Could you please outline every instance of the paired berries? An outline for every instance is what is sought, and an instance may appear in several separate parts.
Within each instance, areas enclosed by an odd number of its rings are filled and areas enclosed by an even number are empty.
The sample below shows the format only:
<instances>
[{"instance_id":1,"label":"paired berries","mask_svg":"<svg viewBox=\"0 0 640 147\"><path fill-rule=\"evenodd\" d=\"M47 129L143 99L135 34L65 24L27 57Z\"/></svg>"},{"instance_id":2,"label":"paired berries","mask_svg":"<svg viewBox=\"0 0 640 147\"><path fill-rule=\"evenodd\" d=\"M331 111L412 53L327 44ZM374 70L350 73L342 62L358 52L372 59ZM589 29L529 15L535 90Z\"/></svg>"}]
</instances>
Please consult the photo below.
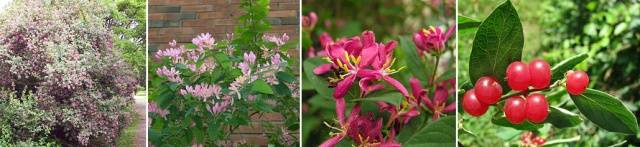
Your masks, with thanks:
<instances>
[{"instance_id":1,"label":"paired berries","mask_svg":"<svg viewBox=\"0 0 640 147\"><path fill-rule=\"evenodd\" d=\"M583 71L573 71L571 70L567 72L566 77L566 90L572 95L579 95L584 92L589 82L589 78L587 74Z\"/></svg>"},{"instance_id":2,"label":"paired berries","mask_svg":"<svg viewBox=\"0 0 640 147\"><path fill-rule=\"evenodd\" d=\"M528 65L525 63L517 61L512 63L507 67L506 76L507 83L511 89L519 91L527 90L530 85L535 89L542 89L548 87L550 83L551 77L551 72L550 67L548 63L539 59L534 60Z\"/></svg>"},{"instance_id":3,"label":"paired berries","mask_svg":"<svg viewBox=\"0 0 640 147\"><path fill-rule=\"evenodd\" d=\"M489 105L482 103L478 98L474 89L471 89L465 93L463 97L462 104L464 110L469 114L476 117L481 116L486 113L487 110Z\"/></svg>"},{"instance_id":4,"label":"paired berries","mask_svg":"<svg viewBox=\"0 0 640 147\"><path fill-rule=\"evenodd\" d=\"M548 115L549 111L549 106L545 96L541 94L535 93L531 94L524 99L520 96L514 96L507 99L503 108L504 113L506 118L510 123L515 124L520 124L527 120L533 123L541 123L545 121Z\"/></svg>"}]
</instances>

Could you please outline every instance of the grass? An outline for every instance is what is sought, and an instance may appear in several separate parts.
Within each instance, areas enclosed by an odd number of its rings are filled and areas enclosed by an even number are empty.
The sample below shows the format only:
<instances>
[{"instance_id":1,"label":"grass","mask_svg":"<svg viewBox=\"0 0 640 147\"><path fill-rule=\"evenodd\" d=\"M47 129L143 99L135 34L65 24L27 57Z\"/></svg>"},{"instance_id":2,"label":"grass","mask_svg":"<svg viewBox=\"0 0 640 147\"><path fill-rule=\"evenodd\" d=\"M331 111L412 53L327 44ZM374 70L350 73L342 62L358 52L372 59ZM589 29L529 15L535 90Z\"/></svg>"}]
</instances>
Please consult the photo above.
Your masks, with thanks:
<instances>
[{"instance_id":1,"label":"grass","mask_svg":"<svg viewBox=\"0 0 640 147\"><path fill-rule=\"evenodd\" d=\"M132 112L132 121L129 126L122 131L120 136L116 142L117 146L122 147L133 147L135 144L136 133L139 126L138 127L140 120L141 116L134 111L133 108L126 110L129 111L131 114Z\"/></svg>"},{"instance_id":2,"label":"grass","mask_svg":"<svg viewBox=\"0 0 640 147\"><path fill-rule=\"evenodd\" d=\"M132 114L132 121L129 126L122 131L120 136L116 142L117 147L131 147L135 146L136 136L139 127L140 121L144 120L141 118L145 116L140 116L135 110L135 103L134 105L126 110L127 111ZM145 97L144 99L146 99L146 93L145 91L140 91L136 92L136 97Z\"/></svg>"}]
</instances>

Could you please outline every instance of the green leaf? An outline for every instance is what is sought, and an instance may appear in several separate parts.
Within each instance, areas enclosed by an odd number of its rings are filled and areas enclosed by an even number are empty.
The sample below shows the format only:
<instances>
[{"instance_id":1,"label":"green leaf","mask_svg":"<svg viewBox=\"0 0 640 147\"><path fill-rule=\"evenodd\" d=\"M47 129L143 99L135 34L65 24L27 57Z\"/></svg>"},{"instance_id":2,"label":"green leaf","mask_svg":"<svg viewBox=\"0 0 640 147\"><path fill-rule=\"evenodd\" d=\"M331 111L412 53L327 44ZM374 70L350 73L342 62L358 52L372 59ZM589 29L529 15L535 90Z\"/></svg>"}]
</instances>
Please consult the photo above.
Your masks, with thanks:
<instances>
[{"instance_id":1,"label":"green leaf","mask_svg":"<svg viewBox=\"0 0 640 147\"><path fill-rule=\"evenodd\" d=\"M572 95L571 98L582 114L588 119L600 127L609 131L630 134L636 134L639 130L637 120L633 113L623 105L623 104L619 99L612 96L606 93L596 90L588 89L581 94L576 96Z\"/></svg>"},{"instance_id":2,"label":"green leaf","mask_svg":"<svg viewBox=\"0 0 640 147\"><path fill-rule=\"evenodd\" d=\"M403 146L432 146L447 147L451 147L456 146L456 118L453 116L449 116L447 117L443 117L436 121L428 124L428 125L418 130L402 130L405 131L415 131L415 133L407 139L407 141L402 143Z\"/></svg>"},{"instance_id":3,"label":"green leaf","mask_svg":"<svg viewBox=\"0 0 640 147\"><path fill-rule=\"evenodd\" d=\"M565 73L570 70L583 61L588 57L588 54L586 53L582 53L564 60L554 65L551 70L552 74L551 82L558 80L563 78Z\"/></svg>"},{"instance_id":4,"label":"green leaf","mask_svg":"<svg viewBox=\"0 0 640 147\"><path fill-rule=\"evenodd\" d=\"M550 107L550 112L545 122L552 124L554 127L561 128L573 127L582 123L582 119L576 114L564 109L556 107Z\"/></svg>"},{"instance_id":5,"label":"green leaf","mask_svg":"<svg viewBox=\"0 0 640 147\"><path fill-rule=\"evenodd\" d=\"M313 73L313 69L320 65L325 64L327 63L321 60L321 58L310 58L306 60L305 60L303 64L303 68L304 72L309 82L307 83L302 83L305 84L311 84L316 90L319 94L325 97L334 97L332 96L334 89L330 88L329 88L327 80L321 77L316 75Z\"/></svg>"},{"instance_id":6,"label":"green leaf","mask_svg":"<svg viewBox=\"0 0 640 147\"><path fill-rule=\"evenodd\" d=\"M544 126L539 124L534 124L528 121L524 121L523 123L519 124L512 124L508 121L504 115L497 115L492 118L491 122L494 124L501 126L513 128L517 130L527 130L534 131L542 127Z\"/></svg>"},{"instance_id":7,"label":"green leaf","mask_svg":"<svg viewBox=\"0 0 640 147\"><path fill-rule=\"evenodd\" d=\"M260 79L257 80L252 83L251 91L267 94L273 94L273 91L270 85L267 84L264 80Z\"/></svg>"},{"instance_id":8,"label":"green leaf","mask_svg":"<svg viewBox=\"0 0 640 147\"><path fill-rule=\"evenodd\" d=\"M458 30L460 30L476 28L481 24L481 21L476 20L468 17L466 16L458 15Z\"/></svg>"},{"instance_id":9,"label":"green leaf","mask_svg":"<svg viewBox=\"0 0 640 147\"><path fill-rule=\"evenodd\" d=\"M403 55L405 56L404 61L406 64L408 69L410 69L411 73L416 76L419 80L423 81L427 81L428 79L427 74L424 73L430 73L432 72L427 72L427 69L426 69L424 64L418 55L418 53L415 46L412 41L408 40L410 39L406 37L399 37L400 45L401 50Z\"/></svg>"},{"instance_id":10,"label":"green leaf","mask_svg":"<svg viewBox=\"0 0 640 147\"><path fill-rule=\"evenodd\" d=\"M401 93L397 92L386 92L386 93L378 95L371 95L364 98L357 98L350 100L353 102L362 101L373 102L377 102L381 101L389 103L395 106L400 106L404 98Z\"/></svg>"},{"instance_id":11,"label":"green leaf","mask_svg":"<svg viewBox=\"0 0 640 147\"><path fill-rule=\"evenodd\" d=\"M506 1L493 11L480 25L473 41L472 51L470 56L469 65L469 74L472 81L477 81L477 79L483 76L493 76L500 80L502 85L507 85L503 77L504 77L507 66L514 61L520 61L524 42L522 25L515 9L510 1Z\"/></svg>"},{"instance_id":12,"label":"green leaf","mask_svg":"<svg viewBox=\"0 0 640 147\"><path fill-rule=\"evenodd\" d=\"M276 73L276 78L281 81L284 81L289 83L293 82L297 80L297 78L290 73L288 72L281 72L283 71Z\"/></svg>"},{"instance_id":13,"label":"green leaf","mask_svg":"<svg viewBox=\"0 0 640 147\"><path fill-rule=\"evenodd\" d=\"M198 47L196 45L192 43L189 43L184 45L186 49L195 49Z\"/></svg>"}]
</instances>

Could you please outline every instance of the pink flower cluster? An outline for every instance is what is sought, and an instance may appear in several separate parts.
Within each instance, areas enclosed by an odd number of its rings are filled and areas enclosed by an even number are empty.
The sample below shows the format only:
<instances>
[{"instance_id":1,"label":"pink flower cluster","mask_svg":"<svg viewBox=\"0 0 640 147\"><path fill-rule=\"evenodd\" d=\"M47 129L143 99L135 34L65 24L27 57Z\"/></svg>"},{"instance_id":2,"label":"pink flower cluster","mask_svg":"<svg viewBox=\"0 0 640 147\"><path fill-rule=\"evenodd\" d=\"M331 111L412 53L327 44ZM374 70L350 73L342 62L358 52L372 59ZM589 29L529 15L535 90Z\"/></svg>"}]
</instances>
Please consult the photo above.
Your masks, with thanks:
<instances>
[{"instance_id":1,"label":"pink flower cluster","mask_svg":"<svg viewBox=\"0 0 640 147\"><path fill-rule=\"evenodd\" d=\"M419 55L422 56L425 52L429 54L434 53L438 56L445 48L445 44L446 42L455 31L456 26L454 25L450 27L446 33L442 32L441 28L437 27L430 27L427 31L426 29L422 29L421 31L414 33L413 38L414 43L418 50Z\"/></svg>"},{"instance_id":2,"label":"pink flower cluster","mask_svg":"<svg viewBox=\"0 0 640 147\"><path fill-rule=\"evenodd\" d=\"M170 112L164 109L159 108L155 102L149 102L148 107L148 111L154 113L155 113L164 118L166 118L166 115L170 114L168 113Z\"/></svg>"},{"instance_id":3,"label":"pink flower cluster","mask_svg":"<svg viewBox=\"0 0 640 147\"><path fill-rule=\"evenodd\" d=\"M182 80L180 76L180 72L178 71L173 67L170 68L170 69L165 66L161 67L156 70L156 74L159 76L163 76L167 77L169 81L177 83L182 83Z\"/></svg>"},{"instance_id":4,"label":"pink flower cluster","mask_svg":"<svg viewBox=\"0 0 640 147\"><path fill-rule=\"evenodd\" d=\"M221 87L217 85L201 84L197 84L199 85L191 86L186 86L184 89L180 90L180 94L183 95L189 95L197 97L205 101L210 97L214 96L219 97L219 96L221 93Z\"/></svg>"},{"instance_id":5,"label":"pink flower cluster","mask_svg":"<svg viewBox=\"0 0 640 147\"><path fill-rule=\"evenodd\" d=\"M207 109L210 113L214 114L218 114L226 110L226 109L230 104L231 106L231 101L232 97L227 95L226 95L222 98L223 100L222 102L218 102L212 101L212 103L211 105L207 105Z\"/></svg>"},{"instance_id":6,"label":"pink flower cluster","mask_svg":"<svg viewBox=\"0 0 640 147\"><path fill-rule=\"evenodd\" d=\"M308 30L313 30L318 20L317 14L315 12L311 12L307 15L309 16L303 16L302 19L302 25L303 29Z\"/></svg>"},{"instance_id":7,"label":"pink flower cluster","mask_svg":"<svg viewBox=\"0 0 640 147\"><path fill-rule=\"evenodd\" d=\"M290 39L288 35L285 32L283 35L279 37L274 35L264 35L263 38L269 42L275 43L278 47L282 46L283 45Z\"/></svg>"},{"instance_id":8,"label":"pink flower cluster","mask_svg":"<svg viewBox=\"0 0 640 147\"><path fill-rule=\"evenodd\" d=\"M205 48L213 48L213 47L215 44L215 40L211 35L210 33L203 33L197 36L197 37L192 39L192 43L196 45L198 50L202 50Z\"/></svg>"}]
</instances>

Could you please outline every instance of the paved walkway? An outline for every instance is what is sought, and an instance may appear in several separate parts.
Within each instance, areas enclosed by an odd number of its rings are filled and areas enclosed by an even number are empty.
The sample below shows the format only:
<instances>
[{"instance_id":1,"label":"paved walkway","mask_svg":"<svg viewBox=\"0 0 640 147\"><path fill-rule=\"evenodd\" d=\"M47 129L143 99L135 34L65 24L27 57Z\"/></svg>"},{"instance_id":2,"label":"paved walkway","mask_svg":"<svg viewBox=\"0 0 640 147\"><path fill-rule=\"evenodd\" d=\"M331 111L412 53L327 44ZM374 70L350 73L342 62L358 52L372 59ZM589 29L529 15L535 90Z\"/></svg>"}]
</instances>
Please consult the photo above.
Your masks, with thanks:
<instances>
[{"instance_id":1,"label":"paved walkway","mask_svg":"<svg viewBox=\"0 0 640 147\"><path fill-rule=\"evenodd\" d=\"M147 138L146 140L147 130L146 123L147 115L146 117L147 111L146 113L147 105L147 93L145 92L139 92L134 96L135 104L135 110L139 115L141 120L139 121L135 139L134 144L135 147L144 147L146 146Z\"/></svg>"}]
</instances>

